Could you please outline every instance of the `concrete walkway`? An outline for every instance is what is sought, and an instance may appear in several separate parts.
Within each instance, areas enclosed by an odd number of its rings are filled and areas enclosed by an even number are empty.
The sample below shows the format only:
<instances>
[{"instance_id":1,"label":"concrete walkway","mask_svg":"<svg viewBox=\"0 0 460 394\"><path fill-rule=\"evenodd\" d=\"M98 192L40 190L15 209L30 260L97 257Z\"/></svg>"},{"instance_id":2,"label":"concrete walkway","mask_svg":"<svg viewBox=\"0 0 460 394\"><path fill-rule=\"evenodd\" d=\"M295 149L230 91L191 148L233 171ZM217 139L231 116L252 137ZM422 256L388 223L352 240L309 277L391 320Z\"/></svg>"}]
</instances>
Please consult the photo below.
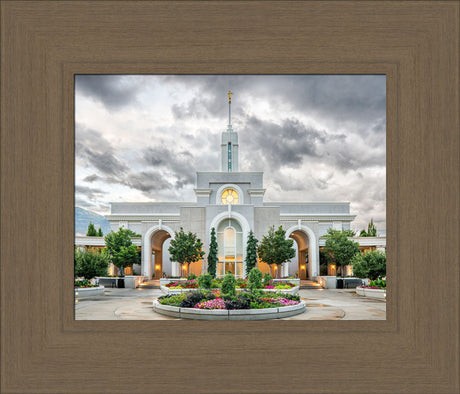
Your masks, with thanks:
<instances>
[{"instance_id":1,"label":"concrete walkway","mask_svg":"<svg viewBox=\"0 0 460 394\"><path fill-rule=\"evenodd\" d=\"M353 289L308 289L299 291L299 296L308 303L306 313L280 320L386 320L386 301L357 296ZM164 294L159 289L111 289L107 288L104 296L78 299L75 305L75 320L181 320L157 314L152 308L152 300Z\"/></svg>"}]
</instances>

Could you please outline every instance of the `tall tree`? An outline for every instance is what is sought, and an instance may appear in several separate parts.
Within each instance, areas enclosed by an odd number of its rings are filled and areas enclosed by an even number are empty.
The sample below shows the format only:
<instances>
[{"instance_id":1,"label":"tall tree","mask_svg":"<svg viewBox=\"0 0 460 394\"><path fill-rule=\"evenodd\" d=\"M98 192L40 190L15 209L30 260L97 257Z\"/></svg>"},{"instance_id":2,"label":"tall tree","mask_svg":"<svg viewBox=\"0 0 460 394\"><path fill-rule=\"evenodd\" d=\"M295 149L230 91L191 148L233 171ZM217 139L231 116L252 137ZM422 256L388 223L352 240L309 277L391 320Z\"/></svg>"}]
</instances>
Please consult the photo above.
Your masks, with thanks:
<instances>
[{"instance_id":1,"label":"tall tree","mask_svg":"<svg viewBox=\"0 0 460 394\"><path fill-rule=\"evenodd\" d=\"M373 237L377 236L377 230L373 222L373 220L372 218L370 222L368 225L367 231L363 229L360 234L360 237Z\"/></svg>"},{"instance_id":2,"label":"tall tree","mask_svg":"<svg viewBox=\"0 0 460 394\"><path fill-rule=\"evenodd\" d=\"M90 220L88 227L87 234L85 235L90 236L97 236L97 232L93 223Z\"/></svg>"},{"instance_id":3,"label":"tall tree","mask_svg":"<svg viewBox=\"0 0 460 394\"><path fill-rule=\"evenodd\" d=\"M99 227L98 232L98 234L96 234L100 237L104 236L103 235L103 233L101 227Z\"/></svg>"},{"instance_id":4,"label":"tall tree","mask_svg":"<svg viewBox=\"0 0 460 394\"><path fill-rule=\"evenodd\" d=\"M178 263L182 266L187 263L187 272L189 272L189 267L191 263L201 260L204 255L204 251L202 251L202 244L201 239L197 238L196 234L189 232L185 233L181 227L179 232L175 232L175 238L171 241L169 249L170 256L170 260Z\"/></svg>"},{"instance_id":5,"label":"tall tree","mask_svg":"<svg viewBox=\"0 0 460 394\"><path fill-rule=\"evenodd\" d=\"M355 254L359 253L359 244L348 239L349 235L348 231L341 231L329 229L326 236L326 242L324 250L329 254L331 261L335 263L337 267L340 267L342 276L343 276L343 267L350 264L352 259Z\"/></svg>"},{"instance_id":6,"label":"tall tree","mask_svg":"<svg viewBox=\"0 0 460 394\"><path fill-rule=\"evenodd\" d=\"M295 250L293 247L294 240L290 239L286 239L286 232L281 225L275 232L274 226L269 228L268 235L264 235L262 240L258 248L258 253L259 259L273 267L277 266L276 275L277 279L280 275L280 271L279 266L284 263L295 257Z\"/></svg>"},{"instance_id":7,"label":"tall tree","mask_svg":"<svg viewBox=\"0 0 460 394\"><path fill-rule=\"evenodd\" d=\"M124 267L132 267L133 264L140 264L140 254L138 248L134 245L132 243L131 237L137 235L130 230L122 228L117 232L112 231L104 237L108 255L112 263L119 268L122 277L124 274Z\"/></svg>"},{"instance_id":8,"label":"tall tree","mask_svg":"<svg viewBox=\"0 0 460 394\"><path fill-rule=\"evenodd\" d=\"M211 230L211 235L209 248L208 259L208 272L214 279L216 276L217 263L218 257L217 258L218 249L218 244L217 244L215 228L213 227Z\"/></svg>"},{"instance_id":9,"label":"tall tree","mask_svg":"<svg viewBox=\"0 0 460 394\"><path fill-rule=\"evenodd\" d=\"M254 236L252 229L249 233L247 242L246 255L246 260L245 258L246 266L246 273L248 276L252 269L256 266L257 262L257 247L258 241Z\"/></svg>"},{"instance_id":10,"label":"tall tree","mask_svg":"<svg viewBox=\"0 0 460 394\"><path fill-rule=\"evenodd\" d=\"M369 237L373 237L377 236L377 230L373 222L373 219L371 219L370 223L368 225L367 233Z\"/></svg>"}]
</instances>

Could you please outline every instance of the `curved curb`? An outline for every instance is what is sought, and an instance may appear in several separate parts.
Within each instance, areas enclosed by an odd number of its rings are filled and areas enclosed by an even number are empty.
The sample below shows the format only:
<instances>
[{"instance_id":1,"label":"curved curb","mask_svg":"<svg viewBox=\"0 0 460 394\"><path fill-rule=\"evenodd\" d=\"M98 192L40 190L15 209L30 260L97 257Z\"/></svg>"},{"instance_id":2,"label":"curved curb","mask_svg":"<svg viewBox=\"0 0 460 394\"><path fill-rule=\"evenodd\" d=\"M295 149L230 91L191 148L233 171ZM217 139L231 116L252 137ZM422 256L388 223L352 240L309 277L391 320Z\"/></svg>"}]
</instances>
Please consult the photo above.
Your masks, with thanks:
<instances>
[{"instance_id":1,"label":"curved curb","mask_svg":"<svg viewBox=\"0 0 460 394\"><path fill-rule=\"evenodd\" d=\"M382 289L371 289L359 287L356 287L356 294L367 297L371 298L375 298L382 299L386 300L386 290Z\"/></svg>"},{"instance_id":2,"label":"curved curb","mask_svg":"<svg viewBox=\"0 0 460 394\"><path fill-rule=\"evenodd\" d=\"M282 307L258 309L234 310L226 310L220 309L210 310L190 308L184 308L160 304L157 300L153 300L153 310L157 313L173 317L186 319L209 320L257 320L278 319L293 316L306 312L306 305L305 301L300 301L300 303L296 305Z\"/></svg>"},{"instance_id":3,"label":"curved curb","mask_svg":"<svg viewBox=\"0 0 460 394\"><path fill-rule=\"evenodd\" d=\"M75 298L80 298L98 296L104 295L104 286L97 286L99 287L79 288L74 289L74 292Z\"/></svg>"}]
</instances>

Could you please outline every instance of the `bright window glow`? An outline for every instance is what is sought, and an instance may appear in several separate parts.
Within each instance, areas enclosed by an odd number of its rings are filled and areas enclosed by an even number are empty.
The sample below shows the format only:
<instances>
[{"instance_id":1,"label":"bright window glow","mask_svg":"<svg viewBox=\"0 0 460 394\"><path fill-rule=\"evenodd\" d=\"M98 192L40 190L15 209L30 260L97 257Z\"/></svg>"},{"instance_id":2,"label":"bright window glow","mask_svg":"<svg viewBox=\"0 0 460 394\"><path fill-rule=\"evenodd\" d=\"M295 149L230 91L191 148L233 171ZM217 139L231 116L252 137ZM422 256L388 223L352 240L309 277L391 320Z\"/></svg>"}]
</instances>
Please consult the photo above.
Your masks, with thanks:
<instances>
[{"instance_id":1,"label":"bright window glow","mask_svg":"<svg viewBox=\"0 0 460 394\"><path fill-rule=\"evenodd\" d=\"M235 189L225 189L222 194L221 197L221 201L223 205L234 204L239 204L239 196Z\"/></svg>"},{"instance_id":2,"label":"bright window glow","mask_svg":"<svg viewBox=\"0 0 460 394\"><path fill-rule=\"evenodd\" d=\"M226 219L220 223L217 229L218 252L217 277L223 277L228 270L233 273L236 277L243 278L243 236L240 224L235 219Z\"/></svg>"}]
</instances>

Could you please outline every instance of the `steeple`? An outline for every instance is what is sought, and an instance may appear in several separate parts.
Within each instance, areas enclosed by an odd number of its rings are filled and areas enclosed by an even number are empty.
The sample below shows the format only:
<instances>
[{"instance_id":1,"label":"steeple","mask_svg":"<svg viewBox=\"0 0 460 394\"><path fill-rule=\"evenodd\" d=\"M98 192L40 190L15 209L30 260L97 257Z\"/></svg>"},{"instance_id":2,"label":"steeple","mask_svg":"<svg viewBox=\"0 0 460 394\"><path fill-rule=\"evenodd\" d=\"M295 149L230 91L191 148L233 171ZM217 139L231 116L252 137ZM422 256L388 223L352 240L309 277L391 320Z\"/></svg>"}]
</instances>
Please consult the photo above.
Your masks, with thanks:
<instances>
[{"instance_id":1,"label":"steeple","mask_svg":"<svg viewBox=\"0 0 460 394\"><path fill-rule=\"evenodd\" d=\"M228 92L229 106L229 117L228 130L231 130L232 129L231 120L231 96L232 92L230 91Z\"/></svg>"},{"instance_id":2,"label":"steeple","mask_svg":"<svg viewBox=\"0 0 460 394\"><path fill-rule=\"evenodd\" d=\"M238 172L238 133L234 132L232 127L231 120L231 98L232 92L228 91L229 116L229 120L227 130L222 133L221 152L221 172Z\"/></svg>"}]
</instances>

